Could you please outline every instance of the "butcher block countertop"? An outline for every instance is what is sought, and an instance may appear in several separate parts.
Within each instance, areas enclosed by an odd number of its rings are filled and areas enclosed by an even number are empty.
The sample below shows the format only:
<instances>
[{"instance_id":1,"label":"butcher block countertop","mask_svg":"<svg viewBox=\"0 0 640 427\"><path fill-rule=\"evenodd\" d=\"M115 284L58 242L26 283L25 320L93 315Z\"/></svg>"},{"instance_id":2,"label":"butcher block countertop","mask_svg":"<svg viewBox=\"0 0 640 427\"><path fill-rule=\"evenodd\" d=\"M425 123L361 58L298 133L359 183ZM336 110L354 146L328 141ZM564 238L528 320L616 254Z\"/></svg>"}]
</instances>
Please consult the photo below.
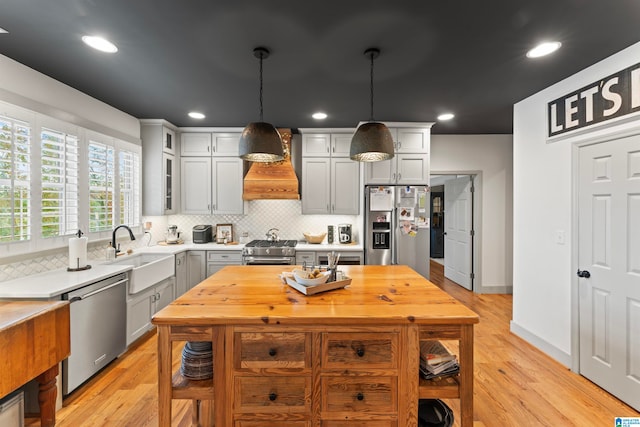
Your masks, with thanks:
<instances>
[{"instance_id":1,"label":"butcher block countertop","mask_svg":"<svg viewBox=\"0 0 640 427\"><path fill-rule=\"evenodd\" d=\"M157 313L151 321L158 326L159 427L171 426L171 399L194 399L203 401L201 425L232 426L341 426L345 425L399 427L417 427L418 400L425 398L451 398L460 400L460 427L471 427L473 423L473 327L479 320L478 315L407 266L339 266L353 280L347 287L307 296L280 281L279 274L295 267L288 266L227 266L199 284ZM440 383L419 378L420 341L433 339L458 341L459 376ZM213 379L188 380L180 370L174 371L173 343L186 341L212 341Z\"/></svg>"},{"instance_id":2,"label":"butcher block countertop","mask_svg":"<svg viewBox=\"0 0 640 427\"><path fill-rule=\"evenodd\" d=\"M289 323L332 323L343 324L347 321L356 320L360 323L378 323L404 321L410 323L426 324L449 323L453 318L458 323L474 324L478 322L478 315L407 266L396 265L392 266L339 266L353 282L347 287L307 297L280 281L279 274L288 267L278 266L229 266L205 280L155 315L153 319L154 324L191 325L195 324L206 325L226 323L232 320L242 324Z\"/></svg>"},{"instance_id":3,"label":"butcher block countertop","mask_svg":"<svg viewBox=\"0 0 640 427\"><path fill-rule=\"evenodd\" d=\"M0 398L34 378L40 383L39 396L42 426L55 426L56 377L58 373L58 363L70 355L70 340L69 331L70 313L68 301L0 301L0 346L3 350L3 355L0 359Z\"/></svg>"}]
</instances>

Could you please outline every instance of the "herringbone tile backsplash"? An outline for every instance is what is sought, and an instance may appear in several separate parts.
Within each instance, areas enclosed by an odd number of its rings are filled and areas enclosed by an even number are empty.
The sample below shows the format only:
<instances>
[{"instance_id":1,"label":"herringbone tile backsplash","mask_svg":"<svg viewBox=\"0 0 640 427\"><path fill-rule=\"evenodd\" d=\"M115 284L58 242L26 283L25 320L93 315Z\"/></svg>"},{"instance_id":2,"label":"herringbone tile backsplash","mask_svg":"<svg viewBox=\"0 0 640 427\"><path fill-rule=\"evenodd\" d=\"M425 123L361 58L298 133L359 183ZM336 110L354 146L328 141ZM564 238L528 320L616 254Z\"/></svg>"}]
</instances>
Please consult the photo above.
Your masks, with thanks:
<instances>
[{"instance_id":1,"label":"herringbone tile backsplash","mask_svg":"<svg viewBox=\"0 0 640 427\"><path fill-rule=\"evenodd\" d=\"M360 240L362 216L348 215L301 215L301 202L296 200L255 200L247 203L247 215L175 215L160 217L147 217L142 220L152 222L151 235L138 236L132 243L127 239L121 239L121 249L136 248L154 244L165 239L165 231L168 224L176 224L185 242L192 242L192 227L201 224L210 224L214 226L218 224L233 224L234 240L244 243L254 239L264 239L267 231L271 228L278 228L280 239L304 240L303 232L322 232L327 230L327 226L348 223L352 224L355 242ZM68 267L68 250L65 246L59 252L8 264L0 264L0 282L43 272ZM89 260L104 260L107 241L95 242L90 241L88 251Z\"/></svg>"}]
</instances>

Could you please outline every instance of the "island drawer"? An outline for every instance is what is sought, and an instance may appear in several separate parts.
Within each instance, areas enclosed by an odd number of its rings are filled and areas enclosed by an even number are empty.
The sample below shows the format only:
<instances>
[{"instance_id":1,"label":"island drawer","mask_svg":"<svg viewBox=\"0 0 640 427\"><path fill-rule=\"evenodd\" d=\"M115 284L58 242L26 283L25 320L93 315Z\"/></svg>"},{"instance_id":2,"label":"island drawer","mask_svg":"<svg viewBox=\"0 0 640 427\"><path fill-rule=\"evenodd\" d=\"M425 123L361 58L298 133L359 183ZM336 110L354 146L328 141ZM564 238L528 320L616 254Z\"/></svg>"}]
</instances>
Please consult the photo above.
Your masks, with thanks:
<instances>
[{"instance_id":1,"label":"island drawer","mask_svg":"<svg viewBox=\"0 0 640 427\"><path fill-rule=\"evenodd\" d=\"M285 407L287 412L308 412L311 398L311 376L263 376L259 377L253 376L241 376L235 378L235 396L234 401L238 403L237 411L241 413L257 413L282 412Z\"/></svg>"},{"instance_id":2,"label":"island drawer","mask_svg":"<svg viewBox=\"0 0 640 427\"><path fill-rule=\"evenodd\" d=\"M360 414L388 414L397 412L397 377L324 377L322 381L323 411L332 412L356 412Z\"/></svg>"},{"instance_id":3,"label":"island drawer","mask_svg":"<svg viewBox=\"0 0 640 427\"><path fill-rule=\"evenodd\" d=\"M369 332L363 333L337 333L329 332L322 335L322 365L324 369L339 368L379 368L383 369L396 368L398 364L398 334L394 332L382 333Z\"/></svg>"},{"instance_id":4,"label":"island drawer","mask_svg":"<svg viewBox=\"0 0 640 427\"><path fill-rule=\"evenodd\" d=\"M310 357L311 333L297 332L278 333L262 332L235 332L235 351L236 359L235 363L236 369L274 368L299 369L310 367L311 363Z\"/></svg>"}]
</instances>

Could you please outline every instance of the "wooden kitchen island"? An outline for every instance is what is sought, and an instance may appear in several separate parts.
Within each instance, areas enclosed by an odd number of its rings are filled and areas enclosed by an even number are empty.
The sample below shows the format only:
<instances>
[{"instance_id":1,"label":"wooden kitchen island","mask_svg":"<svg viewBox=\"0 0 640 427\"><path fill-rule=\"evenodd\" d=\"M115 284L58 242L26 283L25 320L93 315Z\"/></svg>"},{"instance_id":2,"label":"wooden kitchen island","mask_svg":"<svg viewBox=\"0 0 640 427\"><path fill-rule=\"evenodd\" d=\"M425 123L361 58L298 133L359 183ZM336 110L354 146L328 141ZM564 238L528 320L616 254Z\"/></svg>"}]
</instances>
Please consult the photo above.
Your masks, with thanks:
<instances>
[{"instance_id":1,"label":"wooden kitchen island","mask_svg":"<svg viewBox=\"0 0 640 427\"><path fill-rule=\"evenodd\" d=\"M35 378L39 384L38 400L40 405L41 427L55 426L56 382L59 363L70 355L70 309L68 301L0 301L0 346L3 355L0 359L0 399Z\"/></svg>"},{"instance_id":2,"label":"wooden kitchen island","mask_svg":"<svg viewBox=\"0 0 640 427\"><path fill-rule=\"evenodd\" d=\"M475 313L406 266L346 266L342 268L353 281L347 288L306 296L279 281L283 266L228 266L205 280L155 315L152 321L158 328L159 426L171 425L171 399L213 400L213 418L217 427L273 427L285 425L291 427L416 427L419 398L459 398L461 427L471 427L473 422L473 325L480 320ZM455 340L459 342L460 375L443 381L424 381L419 374L419 343L426 339ZM183 345L184 341L209 341L213 342L214 380L189 381L173 370L172 350L174 345Z\"/></svg>"}]
</instances>

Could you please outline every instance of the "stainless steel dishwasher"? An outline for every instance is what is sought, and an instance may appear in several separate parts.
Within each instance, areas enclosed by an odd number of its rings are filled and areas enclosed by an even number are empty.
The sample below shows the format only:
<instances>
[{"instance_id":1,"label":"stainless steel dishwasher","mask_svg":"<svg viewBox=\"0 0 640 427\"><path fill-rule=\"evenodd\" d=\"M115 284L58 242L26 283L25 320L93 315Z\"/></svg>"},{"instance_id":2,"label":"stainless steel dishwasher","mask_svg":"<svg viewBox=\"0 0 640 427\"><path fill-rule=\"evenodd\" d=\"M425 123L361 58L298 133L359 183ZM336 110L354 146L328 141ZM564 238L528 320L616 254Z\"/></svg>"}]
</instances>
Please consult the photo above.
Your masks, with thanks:
<instances>
[{"instance_id":1,"label":"stainless steel dishwasher","mask_svg":"<svg viewBox=\"0 0 640 427\"><path fill-rule=\"evenodd\" d=\"M78 289L63 295L61 299L70 301L70 331L71 355L63 361L63 395L67 395L125 351L126 347L126 285L128 281L127 273L122 273Z\"/></svg>"}]
</instances>

